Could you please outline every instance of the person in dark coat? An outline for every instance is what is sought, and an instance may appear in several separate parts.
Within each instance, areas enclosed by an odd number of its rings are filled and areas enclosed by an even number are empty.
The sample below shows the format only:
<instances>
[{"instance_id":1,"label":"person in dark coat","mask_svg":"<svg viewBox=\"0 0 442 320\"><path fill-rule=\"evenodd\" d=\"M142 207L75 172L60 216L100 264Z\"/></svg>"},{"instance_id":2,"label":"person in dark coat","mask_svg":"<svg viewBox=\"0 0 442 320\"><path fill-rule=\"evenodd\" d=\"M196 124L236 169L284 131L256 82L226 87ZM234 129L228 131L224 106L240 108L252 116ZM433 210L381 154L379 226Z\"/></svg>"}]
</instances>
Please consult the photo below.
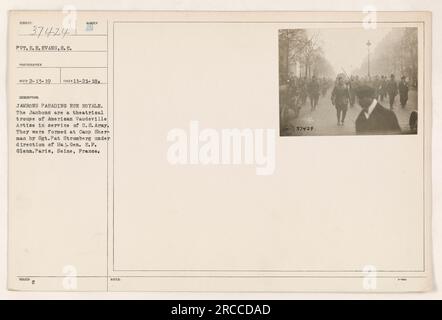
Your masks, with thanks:
<instances>
[{"instance_id":1,"label":"person in dark coat","mask_svg":"<svg viewBox=\"0 0 442 320\"><path fill-rule=\"evenodd\" d=\"M383 102L385 97L387 93L387 80L386 76L382 75L381 77L380 86L380 101Z\"/></svg>"},{"instance_id":2,"label":"person in dark coat","mask_svg":"<svg viewBox=\"0 0 442 320\"><path fill-rule=\"evenodd\" d=\"M348 105L350 97L348 88L344 81L343 76L338 76L337 83L333 89L331 97L332 103L335 107L337 112L337 126L344 125L344 121L346 116Z\"/></svg>"},{"instance_id":3,"label":"person in dark coat","mask_svg":"<svg viewBox=\"0 0 442 320\"><path fill-rule=\"evenodd\" d=\"M317 76L313 76L311 80L308 84L307 89L310 101L311 107L311 111L313 111L315 110L318 103L319 98L320 94L320 85L316 77Z\"/></svg>"},{"instance_id":4,"label":"person in dark coat","mask_svg":"<svg viewBox=\"0 0 442 320\"><path fill-rule=\"evenodd\" d=\"M372 86L375 90L376 99L379 99L380 95L381 80L379 76L380 75L376 75L372 81Z\"/></svg>"},{"instance_id":5,"label":"person in dark coat","mask_svg":"<svg viewBox=\"0 0 442 320\"><path fill-rule=\"evenodd\" d=\"M410 115L409 120L410 133L417 133L418 119L418 114L416 110L413 110Z\"/></svg>"},{"instance_id":6,"label":"person in dark coat","mask_svg":"<svg viewBox=\"0 0 442 320\"><path fill-rule=\"evenodd\" d=\"M402 108L405 108L406 105L408 100L408 94L409 88L408 83L405 76L402 76L399 84L399 88L400 102Z\"/></svg>"},{"instance_id":7,"label":"person in dark coat","mask_svg":"<svg viewBox=\"0 0 442 320\"><path fill-rule=\"evenodd\" d=\"M400 134L401 130L396 116L394 112L383 107L375 98L376 94L375 89L369 86L361 86L358 90L357 94L359 103L362 108L362 110L356 120L356 133L362 135L391 134Z\"/></svg>"},{"instance_id":8,"label":"person in dark coat","mask_svg":"<svg viewBox=\"0 0 442 320\"><path fill-rule=\"evenodd\" d=\"M390 79L387 83L387 91L389 98L390 109L392 110L393 108L395 98L398 93L398 87L397 83L393 74L392 73Z\"/></svg>"},{"instance_id":9,"label":"person in dark coat","mask_svg":"<svg viewBox=\"0 0 442 320\"><path fill-rule=\"evenodd\" d=\"M354 107L356 99L356 93L357 85L355 79L352 74L348 82L348 86L350 97L350 107Z\"/></svg>"}]
</instances>

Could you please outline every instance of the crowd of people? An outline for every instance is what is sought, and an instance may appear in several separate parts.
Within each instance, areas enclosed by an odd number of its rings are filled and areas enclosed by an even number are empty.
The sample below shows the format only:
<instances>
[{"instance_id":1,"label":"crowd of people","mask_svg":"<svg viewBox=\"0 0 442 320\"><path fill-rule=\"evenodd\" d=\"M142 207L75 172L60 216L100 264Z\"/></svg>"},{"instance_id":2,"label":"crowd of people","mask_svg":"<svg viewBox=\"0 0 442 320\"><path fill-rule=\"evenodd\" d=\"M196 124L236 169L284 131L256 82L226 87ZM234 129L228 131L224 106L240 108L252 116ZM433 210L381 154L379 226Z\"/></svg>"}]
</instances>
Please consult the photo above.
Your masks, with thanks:
<instances>
[{"instance_id":1,"label":"crowd of people","mask_svg":"<svg viewBox=\"0 0 442 320\"><path fill-rule=\"evenodd\" d=\"M360 77L356 75L348 76L345 72L337 75L335 81L329 78L312 76L312 78L292 76L283 83L280 87L281 111L281 120L297 118L301 109L308 101L311 113L316 110L320 97L325 98L329 89L332 88L331 97L331 103L336 109L337 125L340 126L344 125L346 115L348 107L352 108L357 104L361 105L358 92L362 90L366 93L368 88L370 88L370 93L376 101L389 106L389 110L393 111L397 96L399 96L399 101L401 108L406 108L408 98L409 86L409 82L404 75L398 82L394 74L389 76L380 75Z\"/></svg>"},{"instance_id":2,"label":"crowd of people","mask_svg":"<svg viewBox=\"0 0 442 320\"><path fill-rule=\"evenodd\" d=\"M409 83L406 77L402 76L399 82L396 79L395 75L391 74L389 78L384 75L377 75L373 77L366 77L360 78L357 76L350 76L347 82L347 85L351 95L350 104L353 106L355 103L355 93L360 85L367 85L375 89L375 93L381 103L384 99L388 98L389 105L390 109L393 109L395 98L399 93L400 99L400 104L402 108L405 108L408 100Z\"/></svg>"},{"instance_id":3,"label":"crowd of people","mask_svg":"<svg viewBox=\"0 0 442 320\"><path fill-rule=\"evenodd\" d=\"M320 96L325 96L330 88L333 84L332 80L324 77L320 78L313 76L310 78L304 77L290 76L285 83L280 86L280 93L281 105L291 109L297 115L299 111L306 103L309 97L311 111L314 111L317 107Z\"/></svg>"}]
</instances>

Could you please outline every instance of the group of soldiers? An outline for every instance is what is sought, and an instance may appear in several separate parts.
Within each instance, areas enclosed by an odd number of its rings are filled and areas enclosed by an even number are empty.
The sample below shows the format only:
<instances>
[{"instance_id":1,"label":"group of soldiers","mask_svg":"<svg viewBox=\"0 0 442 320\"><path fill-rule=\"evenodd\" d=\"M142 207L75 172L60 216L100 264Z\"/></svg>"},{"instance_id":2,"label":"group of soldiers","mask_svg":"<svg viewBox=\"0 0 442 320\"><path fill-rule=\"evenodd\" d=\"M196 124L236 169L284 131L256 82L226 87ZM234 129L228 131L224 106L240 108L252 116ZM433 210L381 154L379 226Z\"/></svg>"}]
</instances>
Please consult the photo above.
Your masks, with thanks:
<instances>
[{"instance_id":1,"label":"group of soldiers","mask_svg":"<svg viewBox=\"0 0 442 320\"><path fill-rule=\"evenodd\" d=\"M405 108L408 100L409 84L405 76L401 76L401 81L397 82L394 74L391 74L389 79L385 75L380 76L359 78L358 76L353 76L347 77L343 74L337 75L336 83L331 96L332 104L336 107L338 124L343 126L348 105L352 107L356 104L358 89L363 86L367 86L374 89L374 95L378 101L382 102L388 98L389 106L390 110L393 110L396 97L399 93L401 107Z\"/></svg>"},{"instance_id":2,"label":"group of soldiers","mask_svg":"<svg viewBox=\"0 0 442 320\"><path fill-rule=\"evenodd\" d=\"M332 80L324 77L320 78L314 76L310 78L304 77L290 76L283 85L280 86L280 93L281 105L289 108L297 115L302 106L306 104L308 98L310 102L311 111L314 111L317 107L320 96L325 96L328 90L333 84Z\"/></svg>"},{"instance_id":3,"label":"group of soldiers","mask_svg":"<svg viewBox=\"0 0 442 320\"><path fill-rule=\"evenodd\" d=\"M353 107L357 102L357 92L360 87L364 86L368 86L374 89L377 100L381 102L388 98L390 110L393 110L395 99L399 94L401 107L405 109L408 99L409 83L404 75L398 83L393 73L390 77L377 75L373 77L369 77L349 76L343 73L337 76L335 81L329 78L312 76L312 78L291 76L280 88L280 93L282 113L290 112L289 118L296 118L299 114L300 109L304 106L309 98L311 111L315 110L318 104L319 98L326 95L329 89L333 87L331 98L331 102L335 106L337 113L337 122L338 126L344 124L348 106ZM287 118L287 115L281 114L282 118Z\"/></svg>"},{"instance_id":4,"label":"group of soldiers","mask_svg":"<svg viewBox=\"0 0 442 320\"><path fill-rule=\"evenodd\" d=\"M376 95L381 103L388 97L390 109L393 109L395 98L399 93L401 107L405 109L408 99L409 84L405 76L402 76L399 82L396 79L394 74L391 74L389 78L383 75L381 76L377 75L371 78L366 77L361 79L357 76L350 76L347 82L348 87L351 95L350 104L353 106L355 102L355 93L360 85L367 85L374 88L376 92Z\"/></svg>"}]
</instances>

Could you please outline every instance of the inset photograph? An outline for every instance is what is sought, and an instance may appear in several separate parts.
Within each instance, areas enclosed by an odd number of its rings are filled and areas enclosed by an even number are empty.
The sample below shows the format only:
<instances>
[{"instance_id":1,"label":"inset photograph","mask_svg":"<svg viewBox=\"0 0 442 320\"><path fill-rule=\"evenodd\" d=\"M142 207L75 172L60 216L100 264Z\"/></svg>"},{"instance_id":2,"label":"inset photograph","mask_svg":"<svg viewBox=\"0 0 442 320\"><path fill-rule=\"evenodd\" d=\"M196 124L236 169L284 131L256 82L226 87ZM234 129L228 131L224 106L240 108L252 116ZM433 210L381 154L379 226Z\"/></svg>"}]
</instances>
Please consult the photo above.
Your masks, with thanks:
<instances>
[{"instance_id":1,"label":"inset photograph","mask_svg":"<svg viewBox=\"0 0 442 320\"><path fill-rule=\"evenodd\" d=\"M279 96L280 136L315 136L417 134L418 105L418 35L417 28L386 28L366 29L360 28L321 29L279 29Z\"/></svg>"}]
</instances>

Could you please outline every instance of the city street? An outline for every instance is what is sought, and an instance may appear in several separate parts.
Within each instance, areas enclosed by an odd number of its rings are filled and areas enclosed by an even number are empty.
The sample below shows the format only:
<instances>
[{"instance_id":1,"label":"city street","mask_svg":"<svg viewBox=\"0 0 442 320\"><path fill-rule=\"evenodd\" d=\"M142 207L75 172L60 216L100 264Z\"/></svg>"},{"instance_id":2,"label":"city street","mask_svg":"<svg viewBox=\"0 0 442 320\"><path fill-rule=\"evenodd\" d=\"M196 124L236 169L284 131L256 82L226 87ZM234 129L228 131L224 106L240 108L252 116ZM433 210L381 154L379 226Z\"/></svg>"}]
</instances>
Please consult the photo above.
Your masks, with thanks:
<instances>
[{"instance_id":1,"label":"city street","mask_svg":"<svg viewBox=\"0 0 442 320\"><path fill-rule=\"evenodd\" d=\"M320 97L316 110L311 111L309 98L302 107L298 118L290 121L294 128L293 135L355 135L355 120L361 111L361 107L356 102L354 107L348 107L346 118L343 126L337 126L336 108L331 104L331 93L332 89L329 89L326 95ZM410 114L413 110L417 110L417 95L415 90L409 90L409 99L406 107L402 110L399 100L399 95L395 97L394 111L398 119L401 128L403 132L409 131L409 120ZM388 96L381 103L385 108L389 108Z\"/></svg>"}]
</instances>

